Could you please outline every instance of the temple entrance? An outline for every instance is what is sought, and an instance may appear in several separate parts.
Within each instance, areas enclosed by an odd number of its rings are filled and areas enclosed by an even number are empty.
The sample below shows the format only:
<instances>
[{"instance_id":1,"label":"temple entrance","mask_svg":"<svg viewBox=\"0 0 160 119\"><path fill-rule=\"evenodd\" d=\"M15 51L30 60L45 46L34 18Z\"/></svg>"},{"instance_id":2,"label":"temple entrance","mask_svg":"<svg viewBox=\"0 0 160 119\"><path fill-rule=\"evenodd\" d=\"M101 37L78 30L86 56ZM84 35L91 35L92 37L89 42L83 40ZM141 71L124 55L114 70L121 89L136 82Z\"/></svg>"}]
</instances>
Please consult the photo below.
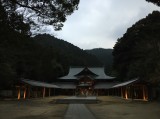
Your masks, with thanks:
<instances>
[{"instance_id":1,"label":"temple entrance","mask_svg":"<svg viewBox=\"0 0 160 119\"><path fill-rule=\"evenodd\" d=\"M77 91L76 95L79 96L91 96L95 93L93 93L93 88L91 87L78 87L76 91Z\"/></svg>"},{"instance_id":2,"label":"temple entrance","mask_svg":"<svg viewBox=\"0 0 160 119\"><path fill-rule=\"evenodd\" d=\"M80 77L76 90L76 95L79 96L89 96L94 95L94 91L93 87L94 85L94 81L91 77L85 76L81 78Z\"/></svg>"}]
</instances>

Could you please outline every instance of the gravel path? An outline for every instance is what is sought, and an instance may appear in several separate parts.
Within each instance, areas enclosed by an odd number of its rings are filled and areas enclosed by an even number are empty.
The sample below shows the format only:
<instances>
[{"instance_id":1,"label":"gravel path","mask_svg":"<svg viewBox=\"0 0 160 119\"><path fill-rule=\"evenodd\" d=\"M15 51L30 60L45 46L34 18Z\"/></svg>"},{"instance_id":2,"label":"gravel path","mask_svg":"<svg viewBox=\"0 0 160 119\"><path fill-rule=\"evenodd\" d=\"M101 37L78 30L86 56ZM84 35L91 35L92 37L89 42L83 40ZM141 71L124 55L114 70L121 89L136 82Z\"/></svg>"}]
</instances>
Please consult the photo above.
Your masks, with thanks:
<instances>
[{"instance_id":1,"label":"gravel path","mask_svg":"<svg viewBox=\"0 0 160 119\"><path fill-rule=\"evenodd\" d=\"M92 113L86 108L85 104L69 104L69 106L65 116L64 119L96 119Z\"/></svg>"}]
</instances>

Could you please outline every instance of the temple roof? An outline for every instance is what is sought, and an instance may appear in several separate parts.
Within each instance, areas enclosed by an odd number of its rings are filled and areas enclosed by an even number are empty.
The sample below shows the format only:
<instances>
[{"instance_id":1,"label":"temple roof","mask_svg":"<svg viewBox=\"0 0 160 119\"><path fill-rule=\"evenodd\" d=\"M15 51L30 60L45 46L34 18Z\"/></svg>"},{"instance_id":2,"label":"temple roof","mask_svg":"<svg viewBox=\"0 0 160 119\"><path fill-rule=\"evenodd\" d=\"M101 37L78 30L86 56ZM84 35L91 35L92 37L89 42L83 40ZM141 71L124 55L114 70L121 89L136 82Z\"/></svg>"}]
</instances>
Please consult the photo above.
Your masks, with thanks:
<instances>
[{"instance_id":1,"label":"temple roof","mask_svg":"<svg viewBox=\"0 0 160 119\"><path fill-rule=\"evenodd\" d=\"M79 68L73 68L71 67L69 71L68 75L67 75L63 77L58 78L61 79L79 79L80 76L84 76L85 75L86 77L87 73L86 75L87 71L89 74L88 75L93 77L95 79L113 79L116 77L113 77L106 75L104 71L104 67L89 67L81 68L83 67Z\"/></svg>"},{"instance_id":2,"label":"temple roof","mask_svg":"<svg viewBox=\"0 0 160 119\"><path fill-rule=\"evenodd\" d=\"M34 86L40 87L53 88L61 88L59 86L52 84L51 84L44 82L37 81L26 79L22 79L21 81L29 85Z\"/></svg>"},{"instance_id":3,"label":"temple roof","mask_svg":"<svg viewBox=\"0 0 160 119\"><path fill-rule=\"evenodd\" d=\"M72 82L54 82L54 84L58 86L62 89L76 89L76 84Z\"/></svg>"},{"instance_id":4,"label":"temple roof","mask_svg":"<svg viewBox=\"0 0 160 119\"><path fill-rule=\"evenodd\" d=\"M104 82L100 82L100 83L95 84L94 89L111 89L112 88L120 82L108 82L110 83L106 82L108 83Z\"/></svg>"},{"instance_id":5,"label":"temple roof","mask_svg":"<svg viewBox=\"0 0 160 119\"><path fill-rule=\"evenodd\" d=\"M113 88L121 87L132 84L133 83L137 81L140 81L138 80L140 79L136 78L128 81L126 81L122 83L116 84L118 85L113 86Z\"/></svg>"}]
</instances>

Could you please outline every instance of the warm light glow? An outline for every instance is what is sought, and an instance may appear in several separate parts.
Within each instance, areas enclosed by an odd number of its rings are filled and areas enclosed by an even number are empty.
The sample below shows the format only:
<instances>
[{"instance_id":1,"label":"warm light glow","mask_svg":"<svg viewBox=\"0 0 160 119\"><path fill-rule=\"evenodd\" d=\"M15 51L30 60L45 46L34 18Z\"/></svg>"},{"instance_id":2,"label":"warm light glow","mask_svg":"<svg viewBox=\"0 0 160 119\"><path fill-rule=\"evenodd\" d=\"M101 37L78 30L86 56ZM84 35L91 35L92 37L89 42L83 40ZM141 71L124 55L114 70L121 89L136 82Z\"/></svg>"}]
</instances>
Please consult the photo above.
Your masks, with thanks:
<instances>
[{"instance_id":1,"label":"warm light glow","mask_svg":"<svg viewBox=\"0 0 160 119\"><path fill-rule=\"evenodd\" d=\"M20 88L18 88L18 101L20 98Z\"/></svg>"},{"instance_id":2,"label":"warm light glow","mask_svg":"<svg viewBox=\"0 0 160 119\"><path fill-rule=\"evenodd\" d=\"M148 100L146 94L144 92L143 99L145 101L147 101Z\"/></svg>"},{"instance_id":3,"label":"warm light glow","mask_svg":"<svg viewBox=\"0 0 160 119\"><path fill-rule=\"evenodd\" d=\"M143 100L147 101L147 98L145 90L145 86L143 86Z\"/></svg>"},{"instance_id":4,"label":"warm light glow","mask_svg":"<svg viewBox=\"0 0 160 119\"><path fill-rule=\"evenodd\" d=\"M24 90L24 94L23 98L25 99L26 97L26 87Z\"/></svg>"},{"instance_id":5,"label":"warm light glow","mask_svg":"<svg viewBox=\"0 0 160 119\"><path fill-rule=\"evenodd\" d=\"M125 98L128 99L128 95L126 90L125 93Z\"/></svg>"}]
</instances>

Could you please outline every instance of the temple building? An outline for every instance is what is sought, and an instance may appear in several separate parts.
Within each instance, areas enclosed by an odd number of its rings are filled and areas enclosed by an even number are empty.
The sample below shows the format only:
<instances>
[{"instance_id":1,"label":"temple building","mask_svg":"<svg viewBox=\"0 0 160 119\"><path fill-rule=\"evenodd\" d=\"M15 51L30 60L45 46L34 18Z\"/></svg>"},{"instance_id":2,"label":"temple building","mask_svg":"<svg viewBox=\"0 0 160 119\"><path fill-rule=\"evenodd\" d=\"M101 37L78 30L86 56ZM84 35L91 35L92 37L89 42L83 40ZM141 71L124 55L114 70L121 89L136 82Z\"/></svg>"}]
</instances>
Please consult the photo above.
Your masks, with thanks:
<instances>
[{"instance_id":1,"label":"temple building","mask_svg":"<svg viewBox=\"0 0 160 119\"><path fill-rule=\"evenodd\" d=\"M116 83L115 77L112 77L105 74L104 69L103 67L86 67L82 68L76 67L71 67L69 70L69 71L68 75L64 76L65 77L61 77L57 80L59 81L54 83L54 84L59 86L60 88L61 86L61 95L62 93L69 94L73 94L78 96L99 95L105 95L106 93L106 89L110 89L114 85L118 83L117 81Z\"/></svg>"},{"instance_id":2,"label":"temple building","mask_svg":"<svg viewBox=\"0 0 160 119\"><path fill-rule=\"evenodd\" d=\"M26 79L21 79L19 83L15 86L14 95L15 96L19 99L24 98L22 99L28 98L45 97L58 95L79 96L102 96L100 95L107 96L118 96L125 99L143 100L146 101L153 99L155 97L154 88L147 82L143 80L138 78L132 79L128 81L123 82L117 81L118 80L114 77L109 76L105 74L104 69L103 67L70 67L68 74L68 75L61 77L58 78L58 79L51 83L37 81ZM6 94L1 91L0 94Z\"/></svg>"},{"instance_id":3,"label":"temple building","mask_svg":"<svg viewBox=\"0 0 160 119\"><path fill-rule=\"evenodd\" d=\"M150 95L154 92L151 91L150 84L147 82L138 78L132 79L128 81L122 82L117 81L116 78L117 77L112 77L105 74L104 69L103 67L86 67L82 68L78 67L71 67L69 71L68 75L61 77L57 80L59 81L53 83L59 87L60 87L59 92L60 94L67 95L86 96L101 96L99 95L108 96L117 96L121 97L125 99L138 99L146 101L152 98L154 96Z\"/></svg>"}]
</instances>

